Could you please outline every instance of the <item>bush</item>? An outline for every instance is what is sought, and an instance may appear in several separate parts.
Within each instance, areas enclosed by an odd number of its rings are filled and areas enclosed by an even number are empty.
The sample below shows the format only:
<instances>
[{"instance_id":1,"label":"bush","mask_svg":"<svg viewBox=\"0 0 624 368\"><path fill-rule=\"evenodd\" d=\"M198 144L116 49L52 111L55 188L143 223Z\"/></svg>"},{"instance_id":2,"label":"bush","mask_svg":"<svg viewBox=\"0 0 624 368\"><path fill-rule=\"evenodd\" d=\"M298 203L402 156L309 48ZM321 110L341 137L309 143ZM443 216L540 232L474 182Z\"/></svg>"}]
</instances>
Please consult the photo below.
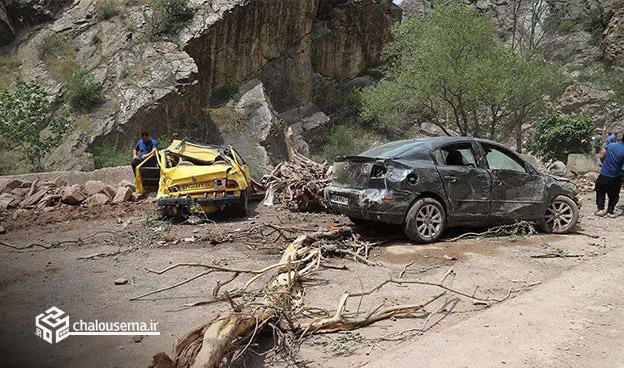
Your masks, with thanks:
<instances>
[{"instance_id":1,"label":"bush","mask_svg":"<svg viewBox=\"0 0 624 368\"><path fill-rule=\"evenodd\" d=\"M97 168L123 166L129 164L132 158L131 147L117 142L109 142L93 149L93 154L95 166Z\"/></svg>"},{"instance_id":2,"label":"bush","mask_svg":"<svg viewBox=\"0 0 624 368\"><path fill-rule=\"evenodd\" d=\"M593 119L590 117L573 115L547 115L536 123L535 128L534 137L530 149L536 155L546 160L556 160L567 162L568 154L575 153L592 153L592 138L594 137L596 128Z\"/></svg>"},{"instance_id":3,"label":"bush","mask_svg":"<svg viewBox=\"0 0 624 368\"><path fill-rule=\"evenodd\" d=\"M96 83L91 74L83 70L72 75L66 85L66 91L65 98L71 107L78 111L87 112L103 103L103 98L100 84Z\"/></svg>"},{"instance_id":4,"label":"bush","mask_svg":"<svg viewBox=\"0 0 624 368\"><path fill-rule=\"evenodd\" d=\"M590 8L585 12L584 19L584 30L590 34L591 38L590 43L592 44L596 44L600 43L604 31L608 25L608 20L605 12L603 7L599 3L598 5Z\"/></svg>"},{"instance_id":5,"label":"bush","mask_svg":"<svg viewBox=\"0 0 624 368\"><path fill-rule=\"evenodd\" d=\"M95 7L96 12L98 17L105 20L111 18L116 15L119 14L119 10L118 5L114 0L98 0Z\"/></svg>"},{"instance_id":6,"label":"bush","mask_svg":"<svg viewBox=\"0 0 624 368\"><path fill-rule=\"evenodd\" d=\"M154 34L172 34L177 32L185 22L191 18L193 14L193 10L189 5L189 0L154 0L153 7L153 11L150 21L152 29Z\"/></svg>"},{"instance_id":7,"label":"bush","mask_svg":"<svg viewBox=\"0 0 624 368\"><path fill-rule=\"evenodd\" d=\"M42 38L37 47L39 57L46 65L47 70L54 79L59 80L65 80L73 74L78 67L75 60L76 56L76 51L70 43L68 39L57 34L52 34Z\"/></svg>"},{"instance_id":8,"label":"bush","mask_svg":"<svg viewBox=\"0 0 624 368\"><path fill-rule=\"evenodd\" d=\"M0 92L0 137L11 147L20 153L31 164L33 169L39 171L43 169L41 161L44 155L59 143L64 135L70 128L70 123L68 119L54 116L53 111L44 87L34 82L28 82L18 79L9 89ZM47 134L41 134L45 129Z\"/></svg>"},{"instance_id":9,"label":"bush","mask_svg":"<svg viewBox=\"0 0 624 368\"><path fill-rule=\"evenodd\" d=\"M326 144L323 147L318 161L325 160L329 162L333 162L337 156L356 155L370 148L377 143L378 139L371 133L366 131L360 127L348 125L334 126L329 132L329 135L326 140Z\"/></svg>"}]
</instances>

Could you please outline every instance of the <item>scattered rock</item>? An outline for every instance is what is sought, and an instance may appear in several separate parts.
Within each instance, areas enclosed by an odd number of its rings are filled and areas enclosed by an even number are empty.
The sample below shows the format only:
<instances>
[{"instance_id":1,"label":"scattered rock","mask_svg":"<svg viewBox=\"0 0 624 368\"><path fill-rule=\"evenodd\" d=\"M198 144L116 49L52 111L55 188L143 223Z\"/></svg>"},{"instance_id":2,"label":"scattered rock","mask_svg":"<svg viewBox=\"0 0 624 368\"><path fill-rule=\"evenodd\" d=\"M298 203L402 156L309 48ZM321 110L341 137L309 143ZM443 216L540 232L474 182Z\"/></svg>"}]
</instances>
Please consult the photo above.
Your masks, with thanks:
<instances>
[{"instance_id":1,"label":"scattered rock","mask_svg":"<svg viewBox=\"0 0 624 368\"><path fill-rule=\"evenodd\" d=\"M555 162L551 164L548 168L548 171L554 175L562 176L566 176L567 170L566 166L563 162L559 161L555 161Z\"/></svg>"},{"instance_id":2,"label":"scattered rock","mask_svg":"<svg viewBox=\"0 0 624 368\"><path fill-rule=\"evenodd\" d=\"M109 198L106 194L100 193L98 193L94 195L87 198L84 202L85 206L91 207L103 205L109 202Z\"/></svg>"},{"instance_id":3,"label":"scattered rock","mask_svg":"<svg viewBox=\"0 0 624 368\"><path fill-rule=\"evenodd\" d=\"M104 187L103 192L105 194L112 200L115 196L116 194L116 190L111 186L108 185Z\"/></svg>"},{"instance_id":4,"label":"scattered rock","mask_svg":"<svg viewBox=\"0 0 624 368\"><path fill-rule=\"evenodd\" d=\"M33 181L27 194L27 197L29 197L36 193L38 188L39 180L37 179L34 181Z\"/></svg>"},{"instance_id":5,"label":"scattered rock","mask_svg":"<svg viewBox=\"0 0 624 368\"><path fill-rule=\"evenodd\" d=\"M84 185L83 192L89 197L94 196L94 195L99 193L103 193L107 185L101 181L89 180Z\"/></svg>"},{"instance_id":6,"label":"scattered rock","mask_svg":"<svg viewBox=\"0 0 624 368\"><path fill-rule=\"evenodd\" d=\"M47 191L47 189L43 189L31 195L30 195L20 203L20 207L25 208L31 207L35 205L46 195Z\"/></svg>"},{"instance_id":7,"label":"scattered rock","mask_svg":"<svg viewBox=\"0 0 624 368\"><path fill-rule=\"evenodd\" d=\"M128 280L124 278L117 278L119 279L115 279L114 282L115 285L124 285L128 283Z\"/></svg>"},{"instance_id":8,"label":"scattered rock","mask_svg":"<svg viewBox=\"0 0 624 368\"><path fill-rule=\"evenodd\" d=\"M20 208L13 212L12 218L14 221L18 219L21 215L27 213L27 210Z\"/></svg>"},{"instance_id":9,"label":"scattered rock","mask_svg":"<svg viewBox=\"0 0 624 368\"><path fill-rule=\"evenodd\" d=\"M0 195L0 210L7 210L8 208L12 208L17 206L20 202L21 198L12 194L8 193L3 193L1 194Z\"/></svg>"},{"instance_id":10,"label":"scattered rock","mask_svg":"<svg viewBox=\"0 0 624 368\"><path fill-rule=\"evenodd\" d=\"M14 189L19 188L21 187L22 183L22 181L17 179L12 179L8 180L5 180L1 182L0 183L0 193L11 193Z\"/></svg>"},{"instance_id":11,"label":"scattered rock","mask_svg":"<svg viewBox=\"0 0 624 368\"><path fill-rule=\"evenodd\" d=\"M136 188L135 185L130 182L131 181L126 180L122 180L118 185L119 188L126 187L131 188L133 192Z\"/></svg>"},{"instance_id":12,"label":"scattered rock","mask_svg":"<svg viewBox=\"0 0 624 368\"><path fill-rule=\"evenodd\" d=\"M62 194L61 202L66 204L73 205L78 205L87 199L86 195L82 191L80 185L71 185L73 186L68 186L63 189Z\"/></svg>"},{"instance_id":13,"label":"scattered rock","mask_svg":"<svg viewBox=\"0 0 624 368\"><path fill-rule=\"evenodd\" d=\"M112 201L112 203L120 203L128 201L131 197L133 193L133 189L129 187L119 187Z\"/></svg>"},{"instance_id":14,"label":"scattered rock","mask_svg":"<svg viewBox=\"0 0 624 368\"><path fill-rule=\"evenodd\" d=\"M443 257L445 260L457 260L457 258L456 257L452 257L445 254Z\"/></svg>"},{"instance_id":15,"label":"scattered rock","mask_svg":"<svg viewBox=\"0 0 624 368\"><path fill-rule=\"evenodd\" d=\"M6 232L6 228L5 230L4 226L0 225L0 234L5 234Z\"/></svg>"},{"instance_id":16,"label":"scattered rock","mask_svg":"<svg viewBox=\"0 0 624 368\"><path fill-rule=\"evenodd\" d=\"M133 342L138 343L142 341L144 337L144 335L136 335L134 336L133 337Z\"/></svg>"},{"instance_id":17,"label":"scattered rock","mask_svg":"<svg viewBox=\"0 0 624 368\"><path fill-rule=\"evenodd\" d=\"M594 181L598 179L599 173L597 172L589 172L583 175L586 179L587 179L593 182Z\"/></svg>"},{"instance_id":18,"label":"scattered rock","mask_svg":"<svg viewBox=\"0 0 624 368\"><path fill-rule=\"evenodd\" d=\"M169 357L166 353L162 352L153 357L153 360L149 368L175 368L175 364L174 363Z\"/></svg>"}]
</instances>

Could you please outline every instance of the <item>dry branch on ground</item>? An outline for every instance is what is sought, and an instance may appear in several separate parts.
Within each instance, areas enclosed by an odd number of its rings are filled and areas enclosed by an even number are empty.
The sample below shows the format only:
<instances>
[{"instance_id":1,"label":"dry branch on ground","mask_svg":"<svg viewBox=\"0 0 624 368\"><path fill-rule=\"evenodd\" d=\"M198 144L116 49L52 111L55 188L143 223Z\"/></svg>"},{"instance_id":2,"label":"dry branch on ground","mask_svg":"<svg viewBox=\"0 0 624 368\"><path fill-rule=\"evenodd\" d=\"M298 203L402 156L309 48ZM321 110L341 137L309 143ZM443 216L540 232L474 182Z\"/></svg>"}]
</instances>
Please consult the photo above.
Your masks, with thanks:
<instances>
[{"instance_id":1,"label":"dry branch on ground","mask_svg":"<svg viewBox=\"0 0 624 368\"><path fill-rule=\"evenodd\" d=\"M298 237L285 249L279 262L259 270L229 268L213 265L191 264L177 264L153 273L162 274L179 267L193 267L204 268L206 272L231 272L233 276L213 289L213 296L217 299L230 302L231 308L223 312L220 317L193 330L177 342L171 364L158 367L195 368L215 368L224 364L228 365L241 356L262 330L268 328L273 329L275 349L287 350L287 356L292 356L303 338L310 335L357 329L398 315L411 316L448 294L490 304L505 300L511 293L502 299L482 299L451 288L455 273L450 269L440 283L391 277L366 291L344 293L333 313L318 308L306 307L303 302L305 281L313 274L318 272L325 259L324 255L344 254L340 252L329 252L327 244L341 244L354 236L351 228L344 227L333 231L309 233ZM391 284L412 284L438 287L441 291L423 302L406 305L380 306L365 314L360 313L359 307L363 298ZM252 276L242 287L220 292L223 285L231 282L242 273ZM347 306L354 297L359 301L356 312L349 312ZM252 287L262 276L269 280L257 289ZM365 260L367 254L356 250L352 252ZM239 304L233 300L241 296ZM163 356L159 354L158 358L161 362Z\"/></svg>"}]
</instances>

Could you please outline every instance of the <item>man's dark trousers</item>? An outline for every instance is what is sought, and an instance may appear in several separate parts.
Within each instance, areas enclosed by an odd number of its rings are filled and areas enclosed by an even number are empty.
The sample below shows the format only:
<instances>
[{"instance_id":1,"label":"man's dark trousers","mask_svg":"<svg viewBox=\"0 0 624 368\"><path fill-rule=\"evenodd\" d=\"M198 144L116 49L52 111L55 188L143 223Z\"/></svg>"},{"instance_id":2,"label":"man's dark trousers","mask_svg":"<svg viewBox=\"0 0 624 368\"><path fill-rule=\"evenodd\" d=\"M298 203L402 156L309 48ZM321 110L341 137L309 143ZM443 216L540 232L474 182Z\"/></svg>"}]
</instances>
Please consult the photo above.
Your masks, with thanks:
<instances>
[{"instance_id":1,"label":"man's dark trousers","mask_svg":"<svg viewBox=\"0 0 624 368\"><path fill-rule=\"evenodd\" d=\"M143 160L136 158L131 161L131 165L133 173L136 178L136 168ZM151 157L143 166L146 167L156 167L157 165L157 161L155 157Z\"/></svg>"},{"instance_id":2,"label":"man's dark trousers","mask_svg":"<svg viewBox=\"0 0 624 368\"><path fill-rule=\"evenodd\" d=\"M605 206L605 196L608 196L609 201L608 204L607 213L613 213L616 205L619 200L619 195L622 183L622 176L615 177L611 177L600 175L595 183L596 198L596 202L598 210L604 210Z\"/></svg>"}]
</instances>

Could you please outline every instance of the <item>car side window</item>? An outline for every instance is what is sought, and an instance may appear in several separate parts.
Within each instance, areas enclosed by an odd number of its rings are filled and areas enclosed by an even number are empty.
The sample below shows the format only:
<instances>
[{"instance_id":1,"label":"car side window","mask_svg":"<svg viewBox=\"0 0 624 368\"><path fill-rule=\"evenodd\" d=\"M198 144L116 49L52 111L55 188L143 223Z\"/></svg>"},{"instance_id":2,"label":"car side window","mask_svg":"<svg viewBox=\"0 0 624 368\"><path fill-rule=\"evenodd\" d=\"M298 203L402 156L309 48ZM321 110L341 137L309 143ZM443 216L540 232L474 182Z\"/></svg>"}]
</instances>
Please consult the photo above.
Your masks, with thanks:
<instances>
[{"instance_id":1,"label":"car side window","mask_svg":"<svg viewBox=\"0 0 624 368\"><path fill-rule=\"evenodd\" d=\"M486 160L490 169L493 170L509 170L523 173L527 173L525 166L515 158L514 158L507 153L498 149L498 148L491 146L484 145L484 149L486 154Z\"/></svg>"},{"instance_id":2,"label":"car side window","mask_svg":"<svg viewBox=\"0 0 624 368\"><path fill-rule=\"evenodd\" d=\"M446 146L440 149L440 153L437 160L439 165L446 166L460 166L477 167L476 160L470 143L463 143L454 145Z\"/></svg>"}]
</instances>

